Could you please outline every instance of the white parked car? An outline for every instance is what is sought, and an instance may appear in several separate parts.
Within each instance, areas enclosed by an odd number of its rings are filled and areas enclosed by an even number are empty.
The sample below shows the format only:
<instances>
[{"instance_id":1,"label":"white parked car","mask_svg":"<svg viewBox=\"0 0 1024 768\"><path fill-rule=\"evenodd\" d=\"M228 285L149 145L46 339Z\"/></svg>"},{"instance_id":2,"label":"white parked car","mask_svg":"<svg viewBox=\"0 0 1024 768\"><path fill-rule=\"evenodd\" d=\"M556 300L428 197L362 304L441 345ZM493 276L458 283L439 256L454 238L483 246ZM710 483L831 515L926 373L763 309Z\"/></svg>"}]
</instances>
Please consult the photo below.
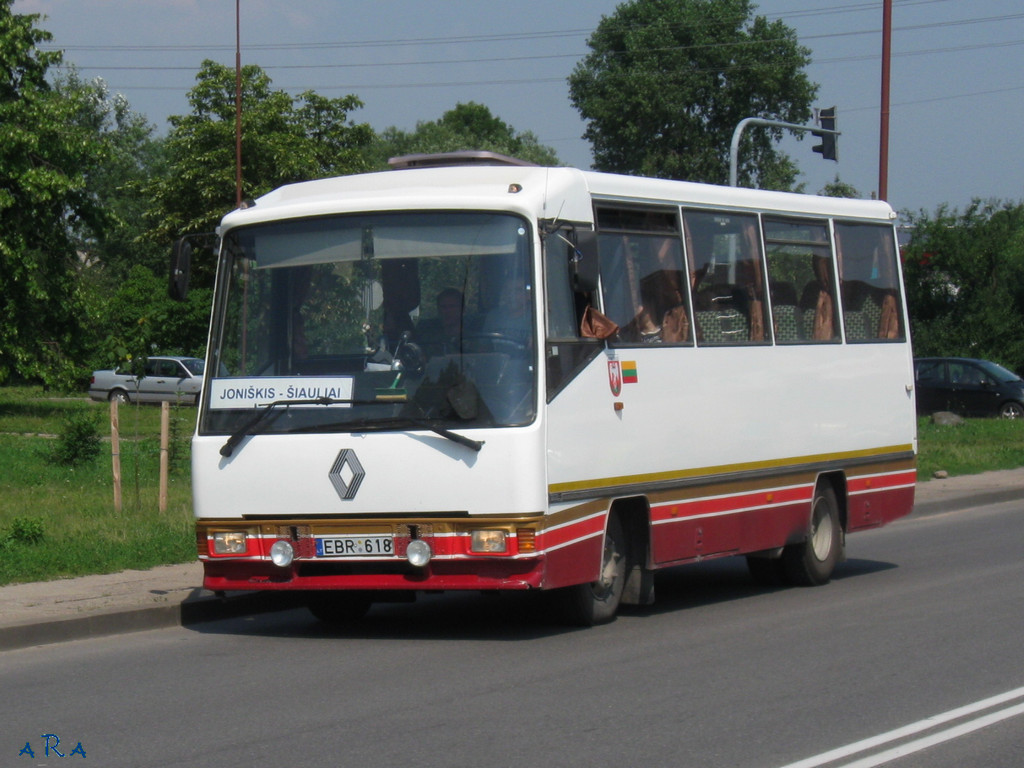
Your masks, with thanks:
<instances>
[{"instance_id":1,"label":"white parked car","mask_svg":"<svg viewBox=\"0 0 1024 768\"><path fill-rule=\"evenodd\" d=\"M116 399L120 402L159 402L164 401L196 404L200 394L203 380L204 360L192 357L172 356L152 356L147 359L144 374L140 377L117 369L93 371L89 391L90 399L101 401Z\"/></svg>"}]
</instances>

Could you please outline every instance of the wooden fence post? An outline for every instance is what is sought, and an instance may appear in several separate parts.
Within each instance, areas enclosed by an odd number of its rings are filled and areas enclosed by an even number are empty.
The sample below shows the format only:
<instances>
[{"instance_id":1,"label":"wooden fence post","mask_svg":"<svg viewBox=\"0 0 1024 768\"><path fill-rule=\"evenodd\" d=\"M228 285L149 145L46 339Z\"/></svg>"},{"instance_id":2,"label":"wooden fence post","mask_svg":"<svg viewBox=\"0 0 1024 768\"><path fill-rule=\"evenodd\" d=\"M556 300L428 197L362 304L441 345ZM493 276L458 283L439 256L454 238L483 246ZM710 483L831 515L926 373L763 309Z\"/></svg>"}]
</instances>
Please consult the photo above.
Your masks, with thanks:
<instances>
[{"instance_id":1,"label":"wooden fence post","mask_svg":"<svg viewBox=\"0 0 1024 768\"><path fill-rule=\"evenodd\" d=\"M168 476L169 468L168 464L169 426L169 402L163 401L161 405L161 422L159 475L159 511L162 513L166 511L168 499Z\"/></svg>"},{"instance_id":2,"label":"wooden fence post","mask_svg":"<svg viewBox=\"0 0 1024 768\"><path fill-rule=\"evenodd\" d=\"M122 509L121 467L119 445L119 403L117 398L112 398L110 402L111 440L114 501L115 512L120 513Z\"/></svg>"}]
</instances>

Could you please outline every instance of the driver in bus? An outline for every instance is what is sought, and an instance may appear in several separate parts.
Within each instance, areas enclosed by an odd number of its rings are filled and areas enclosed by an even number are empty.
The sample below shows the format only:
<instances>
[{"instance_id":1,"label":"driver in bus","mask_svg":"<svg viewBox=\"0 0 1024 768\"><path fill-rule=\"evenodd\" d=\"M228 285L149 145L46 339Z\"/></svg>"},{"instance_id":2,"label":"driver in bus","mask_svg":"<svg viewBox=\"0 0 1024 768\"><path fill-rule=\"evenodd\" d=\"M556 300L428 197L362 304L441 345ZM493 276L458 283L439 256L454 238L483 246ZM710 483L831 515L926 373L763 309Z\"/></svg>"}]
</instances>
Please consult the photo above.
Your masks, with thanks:
<instances>
[{"instance_id":1,"label":"driver in bus","mask_svg":"<svg viewBox=\"0 0 1024 768\"><path fill-rule=\"evenodd\" d=\"M416 330L416 340L428 355L456 354L460 352L464 323L464 296L457 288L447 287L440 291L436 298L437 318L426 318L418 323Z\"/></svg>"}]
</instances>

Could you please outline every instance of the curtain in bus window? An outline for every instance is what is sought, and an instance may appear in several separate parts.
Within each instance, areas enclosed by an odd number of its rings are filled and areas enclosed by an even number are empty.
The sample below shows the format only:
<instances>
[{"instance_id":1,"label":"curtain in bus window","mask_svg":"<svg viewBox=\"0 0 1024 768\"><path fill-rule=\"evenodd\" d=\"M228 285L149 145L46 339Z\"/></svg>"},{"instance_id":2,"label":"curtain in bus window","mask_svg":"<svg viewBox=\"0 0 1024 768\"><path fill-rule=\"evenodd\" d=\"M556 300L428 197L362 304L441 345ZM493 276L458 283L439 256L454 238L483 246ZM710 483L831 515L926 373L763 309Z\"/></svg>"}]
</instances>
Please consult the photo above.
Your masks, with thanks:
<instances>
[{"instance_id":1,"label":"curtain in bus window","mask_svg":"<svg viewBox=\"0 0 1024 768\"><path fill-rule=\"evenodd\" d=\"M756 219L751 218L744 222L743 229L747 252L752 257L744 263L749 265L750 274L746 280L746 288L750 302L749 306L750 340L756 342L765 341L765 308L763 298L763 275L761 265L760 240Z\"/></svg>"},{"instance_id":2,"label":"curtain in bus window","mask_svg":"<svg viewBox=\"0 0 1024 768\"><path fill-rule=\"evenodd\" d=\"M905 337L900 298L900 286L896 261L897 255L892 227L848 222L835 222L836 245L845 315L849 314L856 322L848 325L847 336L849 340L899 340Z\"/></svg>"},{"instance_id":3,"label":"curtain in bus window","mask_svg":"<svg viewBox=\"0 0 1024 768\"><path fill-rule=\"evenodd\" d=\"M764 299L764 279L757 217L752 215L718 212L688 211L683 214L685 239L690 270L690 283L698 343L703 345L762 343L766 338L766 305Z\"/></svg>"},{"instance_id":4,"label":"curtain in bus window","mask_svg":"<svg viewBox=\"0 0 1024 768\"><path fill-rule=\"evenodd\" d=\"M817 293L812 334L812 338L816 340L826 340L835 338L835 310L831 289L833 282L831 273L832 269L831 260L823 256L812 256L812 262L813 270L816 280L815 288Z\"/></svg>"}]
</instances>

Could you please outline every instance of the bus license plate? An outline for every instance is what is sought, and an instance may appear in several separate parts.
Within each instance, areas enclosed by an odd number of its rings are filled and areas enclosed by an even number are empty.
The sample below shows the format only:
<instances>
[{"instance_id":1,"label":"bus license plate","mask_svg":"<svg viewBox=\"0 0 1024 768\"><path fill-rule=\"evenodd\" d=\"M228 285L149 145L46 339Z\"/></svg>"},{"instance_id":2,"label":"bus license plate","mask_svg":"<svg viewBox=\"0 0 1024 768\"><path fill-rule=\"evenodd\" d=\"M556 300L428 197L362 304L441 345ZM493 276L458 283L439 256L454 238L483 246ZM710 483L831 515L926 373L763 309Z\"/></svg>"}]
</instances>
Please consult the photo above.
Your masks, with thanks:
<instances>
[{"instance_id":1,"label":"bus license plate","mask_svg":"<svg viewBox=\"0 0 1024 768\"><path fill-rule=\"evenodd\" d=\"M316 557L348 557L371 556L390 556L394 554L394 545L393 538L389 536L341 536L343 537L316 538Z\"/></svg>"}]
</instances>

